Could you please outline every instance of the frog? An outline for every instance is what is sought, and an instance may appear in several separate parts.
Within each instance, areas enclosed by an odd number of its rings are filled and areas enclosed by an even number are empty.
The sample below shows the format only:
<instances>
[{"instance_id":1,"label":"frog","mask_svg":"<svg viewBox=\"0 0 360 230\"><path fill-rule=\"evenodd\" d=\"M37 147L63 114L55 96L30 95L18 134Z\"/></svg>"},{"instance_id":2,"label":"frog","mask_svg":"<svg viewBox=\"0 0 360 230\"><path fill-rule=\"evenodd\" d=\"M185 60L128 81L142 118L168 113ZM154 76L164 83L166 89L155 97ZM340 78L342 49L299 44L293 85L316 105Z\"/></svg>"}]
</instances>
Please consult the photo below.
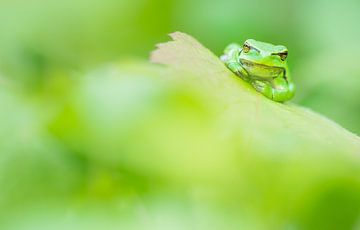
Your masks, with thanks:
<instances>
[{"instance_id":1,"label":"frog","mask_svg":"<svg viewBox=\"0 0 360 230\"><path fill-rule=\"evenodd\" d=\"M254 89L273 101L280 102L284 102L293 98L295 93L295 85L291 78L287 62L288 50L284 45L276 45L251 39L247 39L242 45L235 43L231 43L225 48L224 53L220 58L231 71L244 80L252 85Z\"/></svg>"}]
</instances>

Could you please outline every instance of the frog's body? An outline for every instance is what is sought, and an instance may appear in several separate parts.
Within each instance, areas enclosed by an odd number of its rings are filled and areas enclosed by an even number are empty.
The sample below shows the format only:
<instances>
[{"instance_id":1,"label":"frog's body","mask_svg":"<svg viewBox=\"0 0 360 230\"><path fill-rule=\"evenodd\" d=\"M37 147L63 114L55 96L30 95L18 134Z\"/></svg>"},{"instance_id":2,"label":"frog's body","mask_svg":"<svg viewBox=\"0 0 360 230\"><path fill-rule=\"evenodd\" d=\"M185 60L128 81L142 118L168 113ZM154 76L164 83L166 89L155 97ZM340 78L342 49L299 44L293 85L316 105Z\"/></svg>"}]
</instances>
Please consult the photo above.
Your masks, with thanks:
<instances>
[{"instance_id":1,"label":"frog's body","mask_svg":"<svg viewBox=\"0 0 360 230\"><path fill-rule=\"evenodd\" d=\"M243 46L233 43L226 47L224 54L221 58L229 69L246 81L252 84L255 89L267 97L275 101L281 102L289 100L294 96L295 90L295 86L290 77L286 60L287 56L287 50L285 46L271 44L257 41L252 39L247 39Z\"/></svg>"}]
</instances>

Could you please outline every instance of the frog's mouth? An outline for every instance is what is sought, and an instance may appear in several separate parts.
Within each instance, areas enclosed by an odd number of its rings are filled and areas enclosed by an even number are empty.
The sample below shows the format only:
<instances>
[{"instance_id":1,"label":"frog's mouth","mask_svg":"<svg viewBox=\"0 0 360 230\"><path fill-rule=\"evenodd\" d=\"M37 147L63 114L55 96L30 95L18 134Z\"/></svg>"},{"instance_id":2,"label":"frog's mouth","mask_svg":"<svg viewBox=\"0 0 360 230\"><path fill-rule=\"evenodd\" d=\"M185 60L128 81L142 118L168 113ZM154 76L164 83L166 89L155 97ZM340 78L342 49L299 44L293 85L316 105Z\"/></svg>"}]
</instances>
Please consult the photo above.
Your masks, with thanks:
<instances>
[{"instance_id":1,"label":"frog's mouth","mask_svg":"<svg viewBox=\"0 0 360 230\"><path fill-rule=\"evenodd\" d=\"M241 61L242 65L249 74L250 75L254 77L265 78L273 78L278 76L284 73L285 69L281 67L271 66L269 66L262 64L255 63L247 60L241 59L240 58L240 63Z\"/></svg>"}]
</instances>

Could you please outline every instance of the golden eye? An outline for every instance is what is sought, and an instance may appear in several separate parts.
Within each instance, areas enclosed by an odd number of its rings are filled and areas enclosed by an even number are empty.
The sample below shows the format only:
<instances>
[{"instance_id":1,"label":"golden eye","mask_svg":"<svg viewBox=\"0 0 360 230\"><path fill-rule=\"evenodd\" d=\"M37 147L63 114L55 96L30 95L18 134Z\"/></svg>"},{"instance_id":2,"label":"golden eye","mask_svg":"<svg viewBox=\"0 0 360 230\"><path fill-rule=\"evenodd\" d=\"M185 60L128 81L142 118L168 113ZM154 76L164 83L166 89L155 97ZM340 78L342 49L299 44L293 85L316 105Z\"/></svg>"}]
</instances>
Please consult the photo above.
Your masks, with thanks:
<instances>
[{"instance_id":1,"label":"golden eye","mask_svg":"<svg viewBox=\"0 0 360 230\"><path fill-rule=\"evenodd\" d=\"M287 51L283 51L285 52L282 52L278 54L280 57L282 61L286 60L287 56L288 56L288 52Z\"/></svg>"},{"instance_id":2,"label":"golden eye","mask_svg":"<svg viewBox=\"0 0 360 230\"><path fill-rule=\"evenodd\" d=\"M250 51L250 46L249 45L245 43L243 46L243 50L246 54L247 53Z\"/></svg>"}]
</instances>

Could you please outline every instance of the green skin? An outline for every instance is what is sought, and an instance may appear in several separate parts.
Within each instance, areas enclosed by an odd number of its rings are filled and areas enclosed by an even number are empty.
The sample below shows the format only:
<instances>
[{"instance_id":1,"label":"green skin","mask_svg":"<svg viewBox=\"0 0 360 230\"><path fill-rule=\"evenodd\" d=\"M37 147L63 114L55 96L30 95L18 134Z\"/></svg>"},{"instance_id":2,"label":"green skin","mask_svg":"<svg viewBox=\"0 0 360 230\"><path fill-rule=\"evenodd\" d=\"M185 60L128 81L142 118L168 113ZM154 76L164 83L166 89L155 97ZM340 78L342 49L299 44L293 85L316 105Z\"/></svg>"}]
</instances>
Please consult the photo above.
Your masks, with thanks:
<instances>
[{"instance_id":1,"label":"green skin","mask_svg":"<svg viewBox=\"0 0 360 230\"><path fill-rule=\"evenodd\" d=\"M230 70L252 85L256 90L272 100L279 102L283 102L293 98L295 91L295 86L290 77L286 60L288 51L286 47L281 45L274 45L258 41L251 39L245 41L243 46L234 43L227 46L221 59Z\"/></svg>"}]
</instances>

